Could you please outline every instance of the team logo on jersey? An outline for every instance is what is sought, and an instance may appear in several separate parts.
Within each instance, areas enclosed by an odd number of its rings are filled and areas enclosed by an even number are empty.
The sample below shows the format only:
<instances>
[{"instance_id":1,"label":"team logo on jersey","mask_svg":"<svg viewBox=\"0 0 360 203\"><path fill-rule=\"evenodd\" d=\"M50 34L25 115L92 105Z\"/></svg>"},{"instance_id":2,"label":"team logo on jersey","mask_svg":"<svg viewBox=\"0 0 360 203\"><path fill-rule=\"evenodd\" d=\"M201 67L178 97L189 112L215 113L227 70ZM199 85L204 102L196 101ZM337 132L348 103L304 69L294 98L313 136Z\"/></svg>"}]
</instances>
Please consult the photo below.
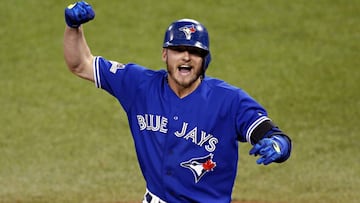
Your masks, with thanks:
<instances>
[{"instance_id":1,"label":"team logo on jersey","mask_svg":"<svg viewBox=\"0 0 360 203\"><path fill-rule=\"evenodd\" d=\"M187 25L180 28L178 29L183 32L184 32L185 35L187 40L190 40L191 38L191 34L196 32L196 29L194 25L193 24L191 25Z\"/></svg>"},{"instance_id":2,"label":"team logo on jersey","mask_svg":"<svg viewBox=\"0 0 360 203\"><path fill-rule=\"evenodd\" d=\"M185 168L190 169L193 174L195 179L195 183L199 182L200 179L207 173L211 171L213 171L216 166L216 162L213 161L213 154L209 154L209 155L202 157L197 158L193 158L188 161L182 162L180 165Z\"/></svg>"}]
</instances>

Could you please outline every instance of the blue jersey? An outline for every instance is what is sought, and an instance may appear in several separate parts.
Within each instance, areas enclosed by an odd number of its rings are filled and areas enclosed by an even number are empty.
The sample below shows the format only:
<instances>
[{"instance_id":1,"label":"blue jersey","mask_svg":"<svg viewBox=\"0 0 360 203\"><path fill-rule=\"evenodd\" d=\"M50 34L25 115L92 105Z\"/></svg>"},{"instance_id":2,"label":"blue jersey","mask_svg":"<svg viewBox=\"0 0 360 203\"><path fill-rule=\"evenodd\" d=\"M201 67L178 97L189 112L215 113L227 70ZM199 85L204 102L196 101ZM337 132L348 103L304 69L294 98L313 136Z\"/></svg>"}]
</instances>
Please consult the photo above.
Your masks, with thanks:
<instances>
[{"instance_id":1,"label":"blue jersey","mask_svg":"<svg viewBox=\"0 0 360 203\"><path fill-rule=\"evenodd\" d=\"M124 65L113 61L109 61L101 57L96 57L93 64L95 81L96 86L105 90L118 99L126 113L133 138L140 167L146 182L147 189L164 201L174 203L194 202L223 203L231 202L231 195L237 171L238 153L238 142L250 142L250 138L255 128L263 122L269 120L266 110L245 92L220 80L206 76L196 90L184 98L179 98L170 88L167 82L167 72L163 70L154 71L136 64L128 64Z\"/></svg>"}]
</instances>

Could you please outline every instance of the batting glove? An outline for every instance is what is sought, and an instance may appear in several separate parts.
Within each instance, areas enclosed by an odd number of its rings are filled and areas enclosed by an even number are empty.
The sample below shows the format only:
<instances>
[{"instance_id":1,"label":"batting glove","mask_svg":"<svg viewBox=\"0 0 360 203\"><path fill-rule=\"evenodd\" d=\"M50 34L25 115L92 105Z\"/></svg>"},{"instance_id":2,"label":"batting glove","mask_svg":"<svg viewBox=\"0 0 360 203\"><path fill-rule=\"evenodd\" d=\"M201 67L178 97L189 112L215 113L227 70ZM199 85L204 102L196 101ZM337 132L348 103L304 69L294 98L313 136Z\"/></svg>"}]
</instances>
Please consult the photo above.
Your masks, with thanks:
<instances>
[{"instance_id":1,"label":"batting glove","mask_svg":"<svg viewBox=\"0 0 360 203\"><path fill-rule=\"evenodd\" d=\"M290 156L291 146L291 145L288 140L284 137L280 135L276 135L269 138L264 138L262 139L256 144L253 147L249 152L250 155L256 155L254 156L260 155L261 157L257 160L257 164L262 164L267 165L273 162L280 162L284 161Z\"/></svg>"},{"instance_id":2,"label":"batting glove","mask_svg":"<svg viewBox=\"0 0 360 203\"><path fill-rule=\"evenodd\" d=\"M78 28L81 24L85 23L93 19L94 19L95 15L94 10L93 10L91 5L84 1L80 1L73 4L71 4L66 8L65 9L65 18L66 24L70 27L74 28Z\"/></svg>"}]
</instances>

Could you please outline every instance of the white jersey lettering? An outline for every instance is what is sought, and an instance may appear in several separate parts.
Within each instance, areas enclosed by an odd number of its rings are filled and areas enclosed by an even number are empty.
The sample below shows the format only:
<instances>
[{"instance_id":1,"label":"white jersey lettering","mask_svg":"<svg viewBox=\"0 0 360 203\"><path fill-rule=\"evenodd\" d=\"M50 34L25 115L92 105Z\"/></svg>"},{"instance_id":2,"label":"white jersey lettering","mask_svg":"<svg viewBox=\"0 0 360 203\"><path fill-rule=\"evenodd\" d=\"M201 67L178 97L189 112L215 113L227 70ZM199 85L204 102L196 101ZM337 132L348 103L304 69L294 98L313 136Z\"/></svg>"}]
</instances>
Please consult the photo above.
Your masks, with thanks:
<instances>
[{"instance_id":1,"label":"white jersey lettering","mask_svg":"<svg viewBox=\"0 0 360 203\"><path fill-rule=\"evenodd\" d=\"M139 128L141 131L146 129L147 130L156 132L167 133L168 129L167 128L168 119L165 117L164 117L157 115L147 114L143 114L145 115L137 115L137 117Z\"/></svg>"},{"instance_id":2,"label":"white jersey lettering","mask_svg":"<svg viewBox=\"0 0 360 203\"><path fill-rule=\"evenodd\" d=\"M174 133L177 137L183 137L185 135L188 124L189 123L184 122L183 125L181 132L177 131Z\"/></svg>"},{"instance_id":3,"label":"white jersey lettering","mask_svg":"<svg viewBox=\"0 0 360 203\"><path fill-rule=\"evenodd\" d=\"M210 134L205 133L207 132L201 131L201 139L199 143L199 146L201 146L207 141L211 138L214 137Z\"/></svg>"},{"instance_id":4,"label":"white jersey lettering","mask_svg":"<svg viewBox=\"0 0 360 203\"><path fill-rule=\"evenodd\" d=\"M196 144L197 144L197 127L196 127L193 129L184 136L184 139L188 140L189 138L193 140L191 141Z\"/></svg>"},{"instance_id":5,"label":"white jersey lettering","mask_svg":"<svg viewBox=\"0 0 360 203\"><path fill-rule=\"evenodd\" d=\"M218 144L218 139L214 137L212 138L208 141L208 145L205 145L205 149L209 152L211 152L215 151L216 147L217 142Z\"/></svg>"},{"instance_id":6,"label":"white jersey lettering","mask_svg":"<svg viewBox=\"0 0 360 203\"><path fill-rule=\"evenodd\" d=\"M216 144L218 143L218 139L214 137L212 136L214 135L209 134L202 130L200 136L198 133L198 128L196 127L191 130L187 131L188 123L184 122L183 121L183 125L181 131L177 131L173 134L178 137L181 138L181 137L187 140L189 140L189 139L195 144L201 147L206 143L205 148L208 152L213 152L216 148Z\"/></svg>"}]
</instances>

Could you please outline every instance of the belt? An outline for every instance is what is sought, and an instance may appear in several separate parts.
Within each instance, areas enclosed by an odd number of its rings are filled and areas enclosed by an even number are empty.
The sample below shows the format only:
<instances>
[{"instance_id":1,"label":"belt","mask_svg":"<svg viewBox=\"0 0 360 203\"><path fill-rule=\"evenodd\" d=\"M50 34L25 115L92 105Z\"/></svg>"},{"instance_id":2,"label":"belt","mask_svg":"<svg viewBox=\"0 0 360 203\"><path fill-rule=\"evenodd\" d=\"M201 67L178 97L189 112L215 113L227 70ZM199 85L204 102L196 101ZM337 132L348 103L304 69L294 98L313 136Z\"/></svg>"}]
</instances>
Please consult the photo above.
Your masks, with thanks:
<instances>
[{"instance_id":1,"label":"belt","mask_svg":"<svg viewBox=\"0 0 360 203\"><path fill-rule=\"evenodd\" d=\"M152 193L147 189L146 188L146 192L144 196L144 201L143 199L142 203L166 203L166 202L162 200L157 196Z\"/></svg>"}]
</instances>

